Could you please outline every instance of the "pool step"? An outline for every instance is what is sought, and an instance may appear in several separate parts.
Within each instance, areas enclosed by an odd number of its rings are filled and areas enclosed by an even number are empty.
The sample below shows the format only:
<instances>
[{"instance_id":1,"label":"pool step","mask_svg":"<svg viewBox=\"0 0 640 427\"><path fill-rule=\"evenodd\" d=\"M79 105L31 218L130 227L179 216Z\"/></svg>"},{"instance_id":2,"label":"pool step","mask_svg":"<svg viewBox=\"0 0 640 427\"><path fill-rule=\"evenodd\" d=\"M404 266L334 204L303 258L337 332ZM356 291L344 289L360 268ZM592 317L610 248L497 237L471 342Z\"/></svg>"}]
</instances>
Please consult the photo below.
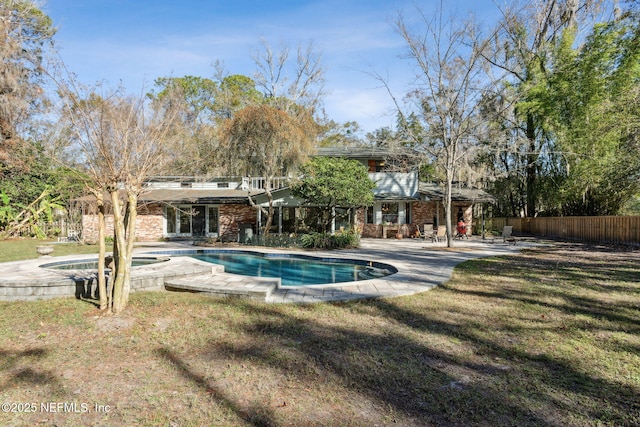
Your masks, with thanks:
<instances>
[{"instance_id":1,"label":"pool step","mask_svg":"<svg viewBox=\"0 0 640 427\"><path fill-rule=\"evenodd\" d=\"M216 297L230 297L247 298L252 300L265 301L274 291L280 285L280 278L265 278L244 276L227 273L214 273L196 274L169 279L164 281L165 289L175 291L197 292Z\"/></svg>"}]
</instances>

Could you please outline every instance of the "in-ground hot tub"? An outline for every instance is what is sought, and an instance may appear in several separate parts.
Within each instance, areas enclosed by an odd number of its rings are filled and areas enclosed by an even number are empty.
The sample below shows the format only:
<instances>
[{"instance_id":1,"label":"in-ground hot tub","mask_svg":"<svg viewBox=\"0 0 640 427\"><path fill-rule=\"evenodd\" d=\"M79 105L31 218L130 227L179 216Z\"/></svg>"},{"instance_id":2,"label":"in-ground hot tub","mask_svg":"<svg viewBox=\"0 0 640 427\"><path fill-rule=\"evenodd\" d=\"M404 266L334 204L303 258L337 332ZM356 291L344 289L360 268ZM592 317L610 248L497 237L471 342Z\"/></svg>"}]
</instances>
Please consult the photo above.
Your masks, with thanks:
<instances>
[{"instance_id":1,"label":"in-ground hot tub","mask_svg":"<svg viewBox=\"0 0 640 427\"><path fill-rule=\"evenodd\" d=\"M49 268L59 270L97 270L98 266L98 260L88 259L90 260L70 260L53 262L40 265L41 268ZM137 267L169 261L169 257L164 256L144 257L139 257L137 256L132 258L132 267Z\"/></svg>"}]
</instances>

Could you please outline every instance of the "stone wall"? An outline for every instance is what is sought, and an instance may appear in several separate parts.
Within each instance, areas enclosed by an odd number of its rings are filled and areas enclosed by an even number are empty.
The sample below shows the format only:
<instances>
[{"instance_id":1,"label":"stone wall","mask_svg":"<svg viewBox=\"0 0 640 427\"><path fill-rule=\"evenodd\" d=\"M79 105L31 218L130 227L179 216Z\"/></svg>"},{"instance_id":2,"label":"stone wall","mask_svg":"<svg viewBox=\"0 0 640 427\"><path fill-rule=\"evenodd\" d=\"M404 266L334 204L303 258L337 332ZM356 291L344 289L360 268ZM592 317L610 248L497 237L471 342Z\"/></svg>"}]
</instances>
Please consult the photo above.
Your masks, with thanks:
<instances>
[{"instance_id":1,"label":"stone wall","mask_svg":"<svg viewBox=\"0 0 640 427\"><path fill-rule=\"evenodd\" d=\"M241 224L251 224L255 232L255 227L257 220L257 212L255 208L248 205L229 204L219 206L219 235L222 239L233 241L237 240ZM155 241L163 238L163 210L160 204L144 205L139 209L136 224L136 241ZM435 216L439 216L438 223L444 226L444 207L438 202L428 202L421 201L411 203L411 213L412 223L402 227L401 233L406 237L414 234L417 227L421 229L424 224L433 224ZM86 242L97 242L98 228L97 214L86 214L82 216L83 237ZM358 209L355 215L357 224L362 224L362 237L382 238L382 224L365 224L365 209ZM457 221L458 210L462 208L469 235L473 229L472 218L472 206L466 203L452 203L452 223L455 228ZM106 215L107 236L113 235L113 215Z\"/></svg>"},{"instance_id":2,"label":"stone wall","mask_svg":"<svg viewBox=\"0 0 640 427\"><path fill-rule=\"evenodd\" d=\"M247 205L219 205L219 219L220 231L219 235L223 238L233 240L237 239L240 224L248 223L255 227L257 216L256 209ZM152 204L143 206L138 209L138 215L136 219L136 241L155 241L163 238L163 212L162 205L158 204ZM93 242L97 241L98 235L98 216L95 214L84 214L82 218L83 237L86 242ZM106 215L105 220L107 232L107 236L113 236L113 215Z\"/></svg>"},{"instance_id":3,"label":"stone wall","mask_svg":"<svg viewBox=\"0 0 640 427\"><path fill-rule=\"evenodd\" d=\"M163 239L163 227L164 223L163 216L163 209L161 204L154 204L141 207L138 211L138 216L136 222L136 239L140 241L151 241Z\"/></svg>"},{"instance_id":4,"label":"stone wall","mask_svg":"<svg viewBox=\"0 0 640 427\"><path fill-rule=\"evenodd\" d=\"M257 209L251 206L247 205L228 204L230 205L219 205L219 220L220 232L219 234L222 239L237 240L238 235L240 228L240 224L252 224L255 233L255 226L257 222Z\"/></svg>"},{"instance_id":5,"label":"stone wall","mask_svg":"<svg viewBox=\"0 0 640 427\"><path fill-rule=\"evenodd\" d=\"M362 237L369 238L378 238L382 237L382 230L381 225L373 224L364 224L363 226Z\"/></svg>"},{"instance_id":6,"label":"stone wall","mask_svg":"<svg viewBox=\"0 0 640 427\"><path fill-rule=\"evenodd\" d=\"M400 230L404 237L409 237L415 235L417 228L423 229L424 224L433 224L437 220L438 225L445 225L445 215L444 208L439 200L430 202L422 201L411 203L411 223L402 226ZM365 217L363 209L356 214L357 221L363 225L362 236L372 238L382 238L383 234L383 228L381 224L364 224ZM452 203L452 224L455 228L457 221L458 210L462 208L469 235L472 231L472 206L467 203Z\"/></svg>"},{"instance_id":7,"label":"stone wall","mask_svg":"<svg viewBox=\"0 0 640 427\"><path fill-rule=\"evenodd\" d=\"M98 297L96 270L75 270L74 274L70 275L61 270L52 270L36 267L40 270L32 276L19 281L7 280L0 280L0 301L38 300L62 297L69 297L97 299ZM166 289L166 281L194 275L216 273L224 270L222 266L213 266L209 263L188 257L177 257L162 262L133 267L131 271L130 292L154 290L158 291ZM87 259L95 261L96 257Z\"/></svg>"},{"instance_id":8,"label":"stone wall","mask_svg":"<svg viewBox=\"0 0 640 427\"><path fill-rule=\"evenodd\" d=\"M163 212L161 204L154 204L139 207L136 219L136 241L154 241L162 239L163 225ZM90 243L97 242L98 238L98 218L97 214L85 214L82 217L82 229L84 241ZM106 233L107 236L113 236L114 230L114 219L112 214L105 215Z\"/></svg>"},{"instance_id":9,"label":"stone wall","mask_svg":"<svg viewBox=\"0 0 640 427\"><path fill-rule=\"evenodd\" d=\"M413 202L411 206L411 210L412 224L421 228L425 224L433 224L435 218L437 214L437 204L441 202L430 202L420 201L418 202Z\"/></svg>"}]
</instances>

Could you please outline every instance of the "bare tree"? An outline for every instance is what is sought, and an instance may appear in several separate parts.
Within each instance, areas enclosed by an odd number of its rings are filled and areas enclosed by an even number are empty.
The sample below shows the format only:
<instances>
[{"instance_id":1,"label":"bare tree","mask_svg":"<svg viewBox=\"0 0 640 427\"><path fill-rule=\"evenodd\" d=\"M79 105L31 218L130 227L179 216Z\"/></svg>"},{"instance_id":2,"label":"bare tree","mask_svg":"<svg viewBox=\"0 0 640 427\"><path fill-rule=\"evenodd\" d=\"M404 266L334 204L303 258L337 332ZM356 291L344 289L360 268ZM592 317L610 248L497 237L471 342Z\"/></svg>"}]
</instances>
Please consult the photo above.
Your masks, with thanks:
<instances>
[{"instance_id":1,"label":"bare tree","mask_svg":"<svg viewBox=\"0 0 640 427\"><path fill-rule=\"evenodd\" d=\"M222 128L222 139L228 148L222 152L227 153L229 165L233 165L242 175L251 176L260 176L264 178L264 190L268 200L268 209L259 206L254 203L251 192L252 188L248 189L249 199L253 206L260 209L267 218L264 234L268 234L273 218L273 197L272 193L275 178L283 176L294 170L305 161L314 144L315 124L311 118L302 121L299 114L297 118L291 117L288 113L267 105L261 105L246 108L235 114L233 118L227 121Z\"/></svg>"},{"instance_id":2,"label":"bare tree","mask_svg":"<svg viewBox=\"0 0 640 427\"><path fill-rule=\"evenodd\" d=\"M222 154L226 157L228 168L245 176L261 176L265 179L264 190L268 200L268 209L260 207L262 213L267 216L267 225L264 232L268 233L273 217L273 199L274 179L278 176L288 175L304 162L313 149L320 131L315 118L320 108L323 94L324 70L321 64L321 56L311 42L306 48L298 48L294 64L291 63L289 48L284 44L277 53L263 39L262 49L254 54L254 60L258 69L254 76L256 87L262 91L262 99L258 101L253 94L250 98L242 96L243 100L255 99L256 103L236 112L222 126ZM235 85L241 88L246 88L247 84ZM249 200L253 202L249 187Z\"/></svg>"},{"instance_id":3,"label":"bare tree","mask_svg":"<svg viewBox=\"0 0 640 427\"><path fill-rule=\"evenodd\" d=\"M306 45L297 47L294 65L291 64L291 52L287 45L283 44L278 51L274 51L264 38L262 44L262 49L256 52L253 58L258 70L254 76L255 83L263 92L267 103L290 114L296 114L301 111L298 107L302 106L308 112L314 116L318 114L321 107L324 94L324 76L325 70L322 65L322 57L315 45L311 42Z\"/></svg>"},{"instance_id":4,"label":"bare tree","mask_svg":"<svg viewBox=\"0 0 640 427\"><path fill-rule=\"evenodd\" d=\"M145 96L135 97L124 95L121 90L109 90L102 92L79 87L73 80L67 85L60 85L60 91L63 95L64 111L74 133L74 141L85 165L88 189L97 197L99 211L103 217L105 204L109 203L113 212L114 222L114 263L109 291L103 284L99 285L101 308L108 308L114 313L122 312L128 301L130 286L130 276L138 200L147 178L161 170L166 160L165 144L174 116L166 115L164 111L149 111ZM104 247L101 243L100 263L104 262ZM104 240L104 229L101 224L100 239ZM107 194L107 199L103 200L103 194Z\"/></svg>"},{"instance_id":5,"label":"bare tree","mask_svg":"<svg viewBox=\"0 0 640 427\"><path fill-rule=\"evenodd\" d=\"M434 14L427 14L418 9L414 17L419 17L420 26L414 31L400 13L396 23L396 28L407 44L410 59L416 66L416 89L409 95L417 107L417 114L424 126L404 126L407 131L414 129L410 136L416 140L415 147L424 151L434 158L444 177L445 195L443 202L446 216L447 238L448 246L452 246L452 221L451 217L452 185L472 146L477 142L478 126L478 107L483 91L483 52L487 46L487 41L482 38L471 20L460 20L454 16L446 16L441 6ZM408 115L400 113L401 120L407 122Z\"/></svg>"}]
</instances>

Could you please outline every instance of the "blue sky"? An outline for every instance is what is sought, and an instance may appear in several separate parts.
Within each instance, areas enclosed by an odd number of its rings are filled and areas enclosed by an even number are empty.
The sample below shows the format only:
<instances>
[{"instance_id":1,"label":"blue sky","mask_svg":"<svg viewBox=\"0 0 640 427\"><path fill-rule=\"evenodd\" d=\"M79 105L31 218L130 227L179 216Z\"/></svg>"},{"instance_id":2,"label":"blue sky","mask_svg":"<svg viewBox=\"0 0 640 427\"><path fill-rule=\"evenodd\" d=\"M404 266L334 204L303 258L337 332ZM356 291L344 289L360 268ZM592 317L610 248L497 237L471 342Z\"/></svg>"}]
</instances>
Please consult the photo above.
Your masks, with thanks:
<instances>
[{"instance_id":1,"label":"blue sky","mask_svg":"<svg viewBox=\"0 0 640 427\"><path fill-rule=\"evenodd\" d=\"M340 122L357 120L366 132L384 126L393 126L394 118L392 102L386 90L369 74L373 72L386 76L396 96L401 97L409 88L412 74L410 63L401 57L407 48L392 26L399 10L412 14L416 4L426 13L437 8L439 0L408 1L404 0L302 0L296 1L140 0L48 0L42 8L53 20L58 32L55 37L63 61L81 82L89 84L104 80L115 86L120 82L132 93L150 89L157 77L190 75L208 77L214 76L213 62L220 60L230 74L252 75L256 68L251 54L259 48L262 37L275 49L284 41L292 50L312 40L321 52L326 73L324 105L329 118ZM456 7L461 15L474 10L482 20L494 16L496 9L491 0L445 0L446 7Z\"/></svg>"}]
</instances>

